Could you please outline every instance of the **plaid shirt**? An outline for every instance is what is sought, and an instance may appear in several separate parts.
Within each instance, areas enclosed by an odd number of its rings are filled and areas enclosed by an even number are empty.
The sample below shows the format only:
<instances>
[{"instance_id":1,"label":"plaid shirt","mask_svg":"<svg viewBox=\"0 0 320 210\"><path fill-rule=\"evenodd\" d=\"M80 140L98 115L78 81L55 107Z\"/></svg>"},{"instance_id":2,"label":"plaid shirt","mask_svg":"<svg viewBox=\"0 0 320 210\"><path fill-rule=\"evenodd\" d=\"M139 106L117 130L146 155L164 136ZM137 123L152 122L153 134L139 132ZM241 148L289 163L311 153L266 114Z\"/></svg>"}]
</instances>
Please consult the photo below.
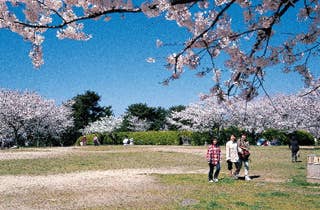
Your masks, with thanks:
<instances>
[{"instance_id":1,"label":"plaid shirt","mask_svg":"<svg viewBox=\"0 0 320 210\"><path fill-rule=\"evenodd\" d=\"M210 144L208 148L206 157L208 162L212 162L213 165L216 165L220 162L221 158L221 150L219 146L217 145Z\"/></svg>"}]
</instances>

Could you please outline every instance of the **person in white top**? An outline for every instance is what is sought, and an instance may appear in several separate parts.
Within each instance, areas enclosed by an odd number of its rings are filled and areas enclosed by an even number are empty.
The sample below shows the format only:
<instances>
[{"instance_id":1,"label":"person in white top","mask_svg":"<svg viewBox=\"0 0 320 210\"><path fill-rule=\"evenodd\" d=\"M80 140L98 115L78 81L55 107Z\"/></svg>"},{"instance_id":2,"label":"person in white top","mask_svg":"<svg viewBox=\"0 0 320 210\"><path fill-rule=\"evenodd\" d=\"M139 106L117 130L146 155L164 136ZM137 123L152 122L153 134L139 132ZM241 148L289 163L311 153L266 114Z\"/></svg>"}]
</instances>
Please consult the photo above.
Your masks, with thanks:
<instances>
[{"instance_id":1,"label":"person in white top","mask_svg":"<svg viewBox=\"0 0 320 210\"><path fill-rule=\"evenodd\" d=\"M230 177L232 177L237 178L240 170L239 164L238 147L238 146L235 135L231 134L230 139L226 144L226 160L228 165L228 169L230 173ZM233 171L233 165L235 166L235 170L233 174Z\"/></svg>"}]
</instances>

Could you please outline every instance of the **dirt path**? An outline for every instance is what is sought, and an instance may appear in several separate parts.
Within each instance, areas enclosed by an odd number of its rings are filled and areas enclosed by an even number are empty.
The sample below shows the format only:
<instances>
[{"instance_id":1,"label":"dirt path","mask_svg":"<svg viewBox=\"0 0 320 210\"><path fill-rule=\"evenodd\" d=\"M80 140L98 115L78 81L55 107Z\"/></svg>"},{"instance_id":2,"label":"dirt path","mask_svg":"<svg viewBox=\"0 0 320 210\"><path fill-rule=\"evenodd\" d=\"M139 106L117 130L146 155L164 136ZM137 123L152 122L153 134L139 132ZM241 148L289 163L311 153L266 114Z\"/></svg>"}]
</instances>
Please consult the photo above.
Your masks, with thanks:
<instances>
[{"instance_id":1,"label":"dirt path","mask_svg":"<svg viewBox=\"0 0 320 210\"><path fill-rule=\"evenodd\" d=\"M146 208L151 205L155 205L159 202L164 202L169 199L165 194L161 194L163 186L158 182L154 176L149 175L153 173L162 174L197 173L206 173L206 170L195 171L191 171L185 168L142 168L140 169L106 170L107 171L90 171L42 176L32 176L22 175L14 176L8 175L0 177L0 209L61 209L62 205L64 209L86 209L91 208L95 209L100 207L104 209L108 207L113 210L116 207L130 207L130 204L140 203L140 206L146 205ZM52 158L69 154L76 152L84 152L80 148L70 147L68 148L60 148L38 149L27 151L5 151L0 153L0 160L17 159ZM188 149L181 151L181 148L175 147L148 147L142 149L154 151L168 151L191 152L192 150ZM119 152L117 151L98 151L101 152ZM201 151L202 156L204 151Z\"/></svg>"},{"instance_id":2,"label":"dirt path","mask_svg":"<svg viewBox=\"0 0 320 210\"><path fill-rule=\"evenodd\" d=\"M87 208L101 206L122 206L120 205L130 206L130 203L137 202L146 202L146 197L148 197L147 202L157 202L156 196L151 196L153 191L161 191L161 186L154 177L149 175L153 173L166 174L175 173L197 173L201 172L206 173L206 171L187 171L182 168L171 168L169 169L161 168L155 169L132 169L118 170L96 171L91 171L63 174L40 176L1 176L0 187L0 209L61 209L61 205L65 209L72 209ZM162 203L166 199L164 195L161 199ZM3 200L4 196L8 200Z\"/></svg>"}]
</instances>

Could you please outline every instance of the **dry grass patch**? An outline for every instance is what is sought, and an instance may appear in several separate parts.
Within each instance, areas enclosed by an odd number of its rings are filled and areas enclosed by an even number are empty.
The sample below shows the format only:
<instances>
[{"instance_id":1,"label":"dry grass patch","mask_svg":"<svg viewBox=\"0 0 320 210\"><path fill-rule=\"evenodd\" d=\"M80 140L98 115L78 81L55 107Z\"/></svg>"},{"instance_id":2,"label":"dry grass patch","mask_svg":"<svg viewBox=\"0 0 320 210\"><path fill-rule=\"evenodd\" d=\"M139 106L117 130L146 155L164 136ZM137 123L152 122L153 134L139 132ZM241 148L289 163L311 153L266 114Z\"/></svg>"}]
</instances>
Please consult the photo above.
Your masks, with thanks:
<instances>
[{"instance_id":1,"label":"dry grass patch","mask_svg":"<svg viewBox=\"0 0 320 210\"><path fill-rule=\"evenodd\" d=\"M127 204L134 202L140 202L144 201L144 195L148 195L155 189L156 181L152 176L148 176L147 173L152 171L138 170L114 170L112 171L95 171L74 173L43 176L2 176L1 179L0 191L1 195L0 202L1 209L61 209L62 205L64 209L75 209L100 206L112 207ZM152 199L148 199L150 203Z\"/></svg>"}]
</instances>

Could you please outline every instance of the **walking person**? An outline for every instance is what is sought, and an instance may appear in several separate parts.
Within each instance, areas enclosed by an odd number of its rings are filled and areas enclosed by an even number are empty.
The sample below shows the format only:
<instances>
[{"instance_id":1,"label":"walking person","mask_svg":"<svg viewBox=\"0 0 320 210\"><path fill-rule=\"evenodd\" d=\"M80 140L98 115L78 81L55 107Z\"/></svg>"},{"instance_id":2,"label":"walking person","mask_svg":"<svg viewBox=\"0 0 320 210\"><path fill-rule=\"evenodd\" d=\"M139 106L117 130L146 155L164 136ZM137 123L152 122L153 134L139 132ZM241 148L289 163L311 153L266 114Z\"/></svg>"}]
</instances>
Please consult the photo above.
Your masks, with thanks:
<instances>
[{"instance_id":1,"label":"walking person","mask_svg":"<svg viewBox=\"0 0 320 210\"><path fill-rule=\"evenodd\" d=\"M238 148L238 144L235 135L231 134L230 139L226 144L226 155L227 167L229 171L229 176L231 177L238 178L239 170L239 163ZM233 173L233 170L233 166L235 166L235 169Z\"/></svg>"},{"instance_id":2,"label":"walking person","mask_svg":"<svg viewBox=\"0 0 320 210\"><path fill-rule=\"evenodd\" d=\"M97 136L95 135L93 139L94 144L95 146L99 146L100 144L100 142Z\"/></svg>"},{"instance_id":3,"label":"walking person","mask_svg":"<svg viewBox=\"0 0 320 210\"><path fill-rule=\"evenodd\" d=\"M218 182L218 178L220 170L221 152L220 146L218 144L218 140L215 136L212 140L212 141L208 148L206 157L209 165L209 169L208 178L209 182ZM215 172L214 170L215 168Z\"/></svg>"},{"instance_id":4,"label":"walking person","mask_svg":"<svg viewBox=\"0 0 320 210\"><path fill-rule=\"evenodd\" d=\"M250 153L249 142L247 139L247 138L246 134L242 134L240 139L238 141L238 146L239 164L239 172L241 168L243 164L244 165L244 169L245 179L247 181L251 180L250 176L249 175L249 159Z\"/></svg>"},{"instance_id":5,"label":"walking person","mask_svg":"<svg viewBox=\"0 0 320 210\"><path fill-rule=\"evenodd\" d=\"M292 134L291 139L289 145L290 150L291 148L291 156L292 162L297 162L297 159L299 150L299 146L297 138L293 135Z\"/></svg>"}]
</instances>

